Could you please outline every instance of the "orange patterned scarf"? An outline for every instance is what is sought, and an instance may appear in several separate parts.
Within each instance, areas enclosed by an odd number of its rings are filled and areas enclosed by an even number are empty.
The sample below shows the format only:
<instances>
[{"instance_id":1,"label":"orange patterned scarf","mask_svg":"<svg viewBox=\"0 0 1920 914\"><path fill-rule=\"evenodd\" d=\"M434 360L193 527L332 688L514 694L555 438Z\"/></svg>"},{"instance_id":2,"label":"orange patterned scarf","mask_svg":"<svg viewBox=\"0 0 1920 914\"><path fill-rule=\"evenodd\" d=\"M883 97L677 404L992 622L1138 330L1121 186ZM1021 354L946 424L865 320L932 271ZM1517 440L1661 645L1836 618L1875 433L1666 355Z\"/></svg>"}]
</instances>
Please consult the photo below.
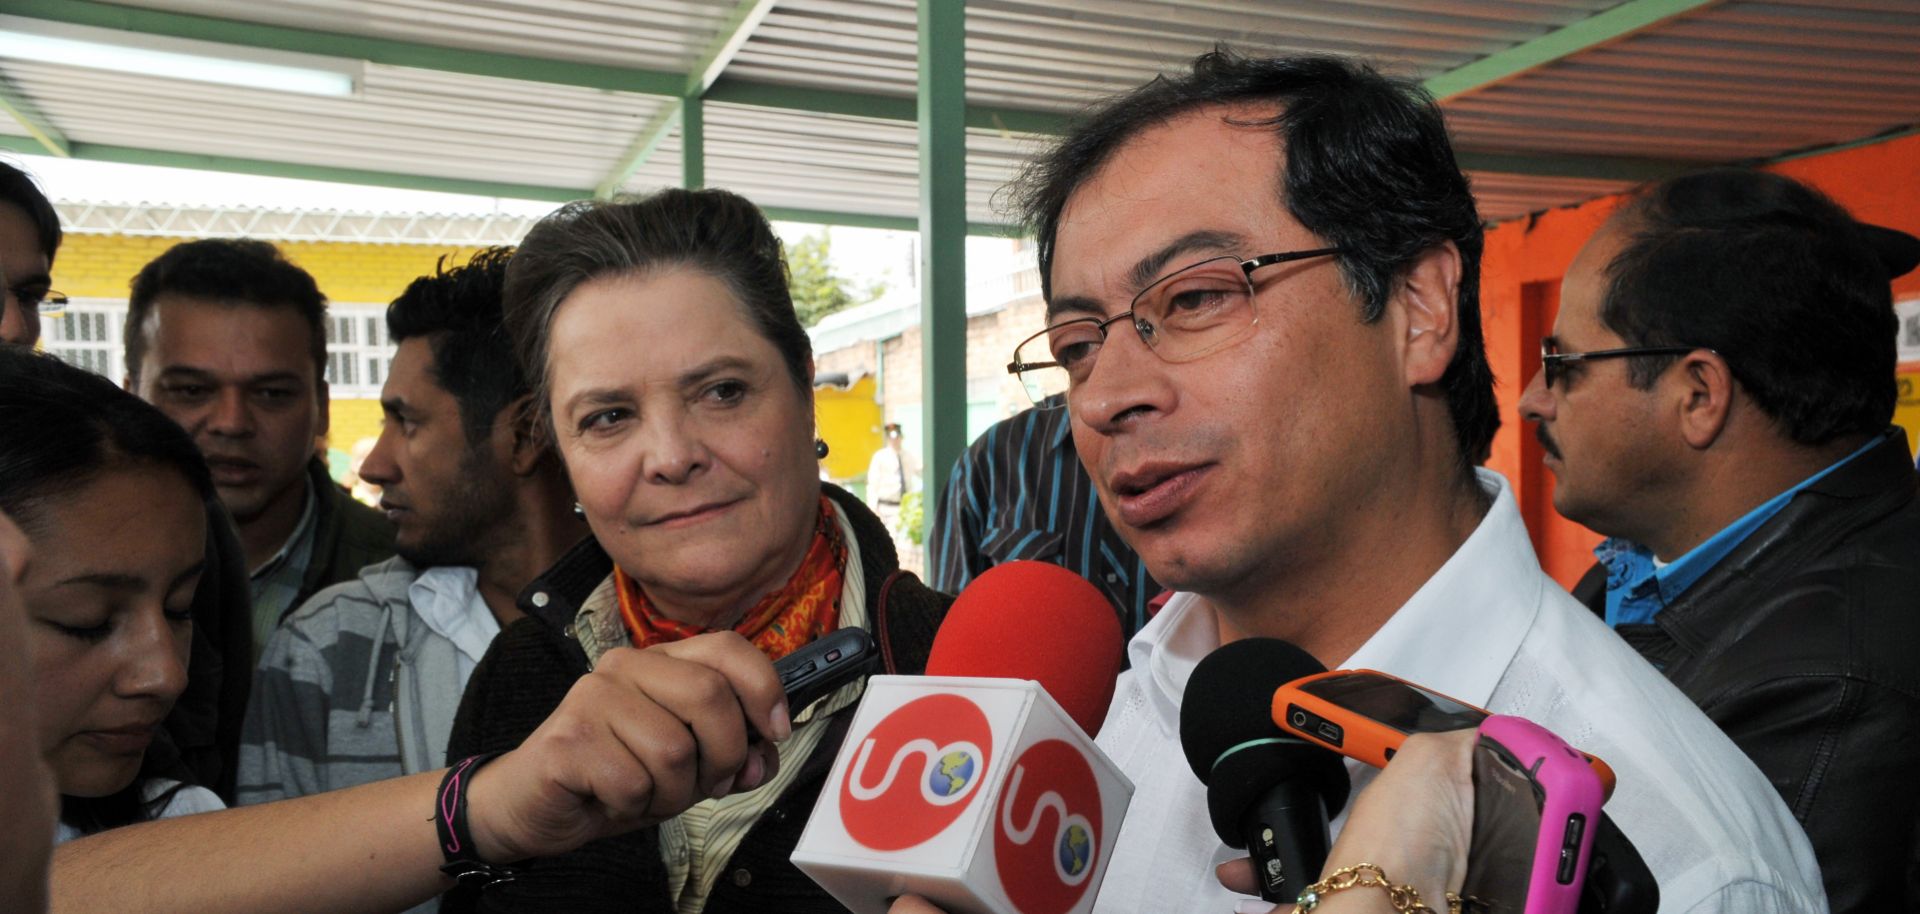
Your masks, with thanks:
<instances>
[{"instance_id":1,"label":"orange patterned scarf","mask_svg":"<svg viewBox=\"0 0 1920 914\"><path fill-rule=\"evenodd\" d=\"M799 566L783 587L765 596L732 628L775 661L837 627L848 546L833 516L832 505L824 495L820 499L812 543ZM659 613L637 583L617 567L614 571L619 608L635 647L643 648L681 640L708 630L676 621Z\"/></svg>"}]
</instances>

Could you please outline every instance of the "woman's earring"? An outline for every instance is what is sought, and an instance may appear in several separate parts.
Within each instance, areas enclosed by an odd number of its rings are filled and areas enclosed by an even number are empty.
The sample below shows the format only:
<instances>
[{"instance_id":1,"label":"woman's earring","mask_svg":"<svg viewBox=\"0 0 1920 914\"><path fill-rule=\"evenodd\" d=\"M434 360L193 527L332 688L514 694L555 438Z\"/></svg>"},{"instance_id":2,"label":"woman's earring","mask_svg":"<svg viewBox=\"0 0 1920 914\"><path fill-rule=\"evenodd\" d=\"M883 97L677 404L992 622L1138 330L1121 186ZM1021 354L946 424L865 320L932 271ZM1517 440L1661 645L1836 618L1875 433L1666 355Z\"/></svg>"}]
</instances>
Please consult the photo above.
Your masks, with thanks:
<instances>
[{"instance_id":1,"label":"woman's earring","mask_svg":"<svg viewBox=\"0 0 1920 914\"><path fill-rule=\"evenodd\" d=\"M575 502L572 509L574 514L581 519L585 519L586 515L583 505L579 502Z\"/></svg>"},{"instance_id":2,"label":"woman's earring","mask_svg":"<svg viewBox=\"0 0 1920 914\"><path fill-rule=\"evenodd\" d=\"M824 459L828 456L830 448L823 438L816 438L814 444L814 448L817 459Z\"/></svg>"}]
</instances>

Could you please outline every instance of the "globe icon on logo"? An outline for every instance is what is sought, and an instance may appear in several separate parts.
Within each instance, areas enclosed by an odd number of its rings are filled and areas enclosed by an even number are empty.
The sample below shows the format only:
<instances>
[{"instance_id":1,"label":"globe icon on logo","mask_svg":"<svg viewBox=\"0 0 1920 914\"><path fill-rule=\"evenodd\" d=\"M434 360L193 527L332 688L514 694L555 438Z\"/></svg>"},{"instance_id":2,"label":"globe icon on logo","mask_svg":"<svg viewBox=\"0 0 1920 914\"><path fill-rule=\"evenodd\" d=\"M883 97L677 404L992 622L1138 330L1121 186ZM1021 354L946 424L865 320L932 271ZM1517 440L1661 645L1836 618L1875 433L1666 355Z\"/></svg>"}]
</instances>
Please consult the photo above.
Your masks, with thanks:
<instances>
[{"instance_id":1,"label":"globe icon on logo","mask_svg":"<svg viewBox=\"0 0 1920 914\"><path fill-rule=\"evenodd\" d=\"M1076 823L1062 831L1057 850L1061 869L1063 873L1070 877L1081 875L1090 864L1091 841L1089 833L1083 825Z\"/></svg>"},{"instance_id":2,"label":"globe icon on logo","mask_svg":"<svg viewBox=\"0 0 1920 914\"><path fill-rule=\"evenodd\" d=\"M933 795L942 797L955 796L965 789L975 775L976 767L975 760L970 753L963 751L953 751L942 756L934 770L929 774L927 786Z\"/></svg>"}]
</instances>

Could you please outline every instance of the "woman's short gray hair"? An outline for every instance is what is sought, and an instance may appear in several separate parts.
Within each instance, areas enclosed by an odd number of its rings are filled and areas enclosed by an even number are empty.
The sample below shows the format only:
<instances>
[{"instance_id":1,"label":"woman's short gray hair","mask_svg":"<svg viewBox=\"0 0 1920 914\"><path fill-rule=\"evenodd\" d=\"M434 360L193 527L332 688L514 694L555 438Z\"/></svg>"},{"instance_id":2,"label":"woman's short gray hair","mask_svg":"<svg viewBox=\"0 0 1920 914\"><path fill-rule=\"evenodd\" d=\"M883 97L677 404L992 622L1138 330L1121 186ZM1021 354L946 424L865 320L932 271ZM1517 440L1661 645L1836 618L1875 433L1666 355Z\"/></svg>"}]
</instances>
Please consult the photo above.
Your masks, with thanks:
<instances>
[{"instance_id":1,"label":"woman's short gray hair","mask_svg":"<svg viewBox=\"0 0 1920 914\"><path fill-rule=\"evenodd\" d=\"M724 282L744 308L751 323L781 354L801 395L809 390L810 341L794 310L781 243L763 214L750 201L729 191L669 189L642 197L571 202L543 219L529 232L511 259L504 290L505 323L515 350L536 391L536 405L545 415L550 389L548 350L553 319L561 304L582 285L603 277L681 268L697 269ZM637 354L662 341L636 341Z\"/></svg>"}]
</instances>

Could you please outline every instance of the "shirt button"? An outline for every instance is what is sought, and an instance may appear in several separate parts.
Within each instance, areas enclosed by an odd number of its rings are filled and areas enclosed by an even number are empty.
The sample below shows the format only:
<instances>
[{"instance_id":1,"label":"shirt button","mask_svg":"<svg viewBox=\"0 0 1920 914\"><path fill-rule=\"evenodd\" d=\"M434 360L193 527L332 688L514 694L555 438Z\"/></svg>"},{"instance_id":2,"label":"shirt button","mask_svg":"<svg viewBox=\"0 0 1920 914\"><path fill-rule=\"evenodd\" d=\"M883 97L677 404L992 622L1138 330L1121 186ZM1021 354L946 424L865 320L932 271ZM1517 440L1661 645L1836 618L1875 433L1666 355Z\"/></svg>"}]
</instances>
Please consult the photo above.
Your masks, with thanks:
<instances>
[{"instance_id":1,"label":"shirt button","mask_svg":"<svg viewBox=\"0 0 1920 914\"><path fill-rule=\"evenodd\" d=\"M737 868L731 874L731 880L736 887L744 888L750 885L752 881L751 873L746 868Z\"/></svg>"},{"instance_id":2,"label":"shirt button","mask_svg":"<svg viewBox=\"0 0 1920 914\"><path fill-rule=\"evenodd\" d=\"M536 592L531 596L530 601L535 608L544 608L550 603L550 596L545 592Z\"/></svg>"}]
</instances>

